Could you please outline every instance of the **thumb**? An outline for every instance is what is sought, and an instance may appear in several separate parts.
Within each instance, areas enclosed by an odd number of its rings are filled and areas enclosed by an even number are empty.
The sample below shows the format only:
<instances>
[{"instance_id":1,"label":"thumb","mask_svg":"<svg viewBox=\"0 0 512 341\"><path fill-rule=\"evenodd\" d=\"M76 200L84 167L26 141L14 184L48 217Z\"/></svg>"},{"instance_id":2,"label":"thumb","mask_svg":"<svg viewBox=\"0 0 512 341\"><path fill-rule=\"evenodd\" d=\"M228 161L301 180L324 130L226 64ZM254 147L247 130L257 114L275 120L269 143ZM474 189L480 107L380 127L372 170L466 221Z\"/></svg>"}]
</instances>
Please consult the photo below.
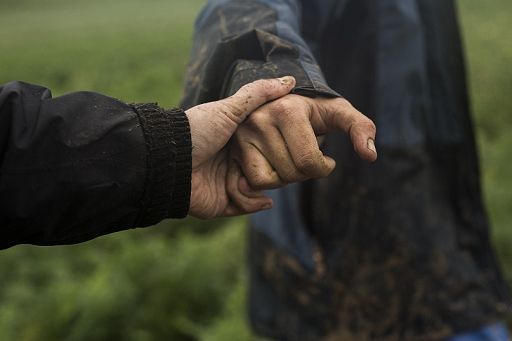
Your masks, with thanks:
<instances>
[{"instance_id":1,"label":"thumb","mask_svg":"<svg viewBox=\"0 0 512 341\"><path fill-rule=\"evenodd\" d=\"M340 98L334 101L326 102L327 104L322 114L324 122L327 122L329 128L334 128L344 130L350 137L356 153L363 159L372 162L377 159L377 151L375 145L376 127L373 121L353 107L347 100Z\"/></svg>"},{"instance_id":2,"label":"thumb","mask_svg":"<svg viewBox=\"0 0 512 341\"><path fill-rule=\"evenodd\" d=\"M189 122L193 146L193 159L196 165L220 151L227 143L238 127L245 119L248 115L261 106L268 102L288 94L292 90L295 85L295 79L290 76L280 78L255 81L244 86L231 97L219 101L202 104L194 107L186 111Z\"/></svg>"},{"instance_id":3,"label":"thumb","mask_svg":"<svg viewBox=\"0 0 512 341\"><path fill-rule=\"evenodd\" d=\"M280 78L260 80L247 84L240 88L234 95L219 102L227 106L228 110L222 112L238 125L242 123L247 117L251 113L266 103L273 100L289 94L296 84L295 78L290 76Z\"/></svg>"}]
</instances>

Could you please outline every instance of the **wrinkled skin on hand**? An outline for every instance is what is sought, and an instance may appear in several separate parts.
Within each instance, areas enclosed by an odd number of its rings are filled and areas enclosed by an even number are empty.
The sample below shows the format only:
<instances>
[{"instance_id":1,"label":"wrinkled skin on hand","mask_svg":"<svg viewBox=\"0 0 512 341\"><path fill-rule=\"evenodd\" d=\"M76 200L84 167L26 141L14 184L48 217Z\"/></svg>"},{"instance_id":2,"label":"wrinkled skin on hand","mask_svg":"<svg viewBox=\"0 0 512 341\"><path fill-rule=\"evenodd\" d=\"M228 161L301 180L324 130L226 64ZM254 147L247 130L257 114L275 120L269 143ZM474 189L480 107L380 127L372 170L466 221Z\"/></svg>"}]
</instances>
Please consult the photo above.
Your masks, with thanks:
<instances>
[{"instance_id":1,"label":"wrinkled skin on hand","mask_svg":"<svg viewBox=\"0 0 512 341\"><path fill-rule=\"evenodd\" d=\"M266 196L260 190L279 188L290 183L298 182L313 178L327 177L335 169L335 161L322 153L319 147L317 137L325 134L334 129L344 130L350 137L356 152L362 159L372 162L377 159L377 152L374 144L376 132L375 124L368 118L357 110L344 98L311 98L289 94L259 108L239 127L230 146L230 171L228 175L228 194L241 210L249 211Z\"/></svg>"},{"instance_id":2,"label":"wrinkled skin on hand","mask_svg":"<svg viewBox=\"0 0 512 341\"><path fill-rule=\"evenodd\" d=\"M231 202L227 193L226 181L228 169L228 154L226 145L239 126L246 118L250 114L264 104L287 94L293 89L296 80L292 77L284 77L279 79L261 80L245 85L234 95L223 100L199 105L190 109L186 113L189 121L193 148L192 153L192 183L189 215L206 219L221 216L230 216L250 213L271 207L271 201L263 196L253 201L248 211Z\"/></svg>"}]
</instances>

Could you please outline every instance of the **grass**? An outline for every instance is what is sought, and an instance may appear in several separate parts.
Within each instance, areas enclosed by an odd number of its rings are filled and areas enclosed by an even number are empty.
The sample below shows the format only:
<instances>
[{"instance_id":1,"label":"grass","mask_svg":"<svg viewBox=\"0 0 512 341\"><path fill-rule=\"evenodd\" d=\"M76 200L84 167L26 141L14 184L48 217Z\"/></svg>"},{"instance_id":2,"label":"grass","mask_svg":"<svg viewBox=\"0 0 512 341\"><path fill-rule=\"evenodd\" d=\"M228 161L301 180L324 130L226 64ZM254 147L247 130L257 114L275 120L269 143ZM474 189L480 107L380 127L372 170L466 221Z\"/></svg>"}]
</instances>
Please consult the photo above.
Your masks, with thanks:
<instances>
[{"instance_id":1,"label":"grass","mask_svg":"<svg viewBox=\"0 0 512 341\"><path fill-rule=\"evenodd\" d=\"M512 41L508 23L512 12L512 2L504 0L495 0L484 2L473 0L460 1L469 67L470 87L473 103L478 140L482 163L484 191L486 201L493 228L492 229L493 238L509 283L512 283L512 179L510 175L512 171L511 155L512 145L512 135L510 131L512 127L512 97Z\"/></svg>"},{"instance_id":2,"label":"grass","mask_svg":"<svg viewBox=\"0 0 512 341\"><path fill-rule=\"evenodd\" d=\"M2 52L0 56L1 66L0 81L19 79L44 84L54 90L56 96L74 90L94 90L130 101L157 101L166 106L176 105L179 99L183 72L186 66L191 40L193 19L202 2L197 0L183 1L109 1L67 2L55 0L44 6L37 2L27 2L35 6L0 7Z\"/></svg>"},{"instance_id":3,"label":"grass","mask_svg":"<svg viewBox=\"0 0 512 341\"><path fill-rule=\"evenodd\" d=\"M169 339L178 340L253 340L245 322L245 299L246 275L243 262L245 233L243 220L221 221L205 224L192 219L180 222L166 222L150 231L129 231L101 238L78 246L47 248L21 246L0 252L0 340L92 340L112 339L135 340ZM94 90L131 102L158 102L164 106L176 105L181 95L181 86L192 38L192 21L204 0L90 0L86 2L75 0L0 0L0 84L12 80L21 80L47 85L58 95L77 90ZM493 238L508 279L512 284L512 205L512 166L509 160L512 147L512 97L512 40L507 28L512 6L509 0L465 0L460 2L468 59L479 147L481 151L485 196L493 226Z\"/></svg>"}]
</instances>

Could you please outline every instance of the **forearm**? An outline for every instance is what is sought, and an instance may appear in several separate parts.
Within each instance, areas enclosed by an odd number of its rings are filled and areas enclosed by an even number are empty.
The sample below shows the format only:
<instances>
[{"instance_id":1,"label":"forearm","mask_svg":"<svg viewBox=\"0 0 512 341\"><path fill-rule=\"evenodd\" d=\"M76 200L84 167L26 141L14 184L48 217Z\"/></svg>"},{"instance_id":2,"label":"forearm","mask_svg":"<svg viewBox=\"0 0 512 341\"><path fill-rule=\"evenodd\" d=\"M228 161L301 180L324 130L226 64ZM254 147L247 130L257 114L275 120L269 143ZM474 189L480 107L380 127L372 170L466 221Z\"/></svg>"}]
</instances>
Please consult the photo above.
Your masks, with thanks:
<instances>
[{"instance_id":1,"label":"forearm","mask_svg":"<svg viewBox=\"0 0 512 341\"><path fill-rule=\"evenodd\" d=\"M184 106L188 107L200 103L219 99L233 93L242 85L261 78L271 78L292 74L298 82L293 92L304 95L334 97L339 95L328 87L314 57L300 34L300 8L296 1L288 0L267 1L263 0L251 1L223 1L211 0L198 18L192 54L186 80L186 95L183 101Z\"/></svg>"},{"instance_id":2,"label":"forearm","mask_svg":"<svg viewBox=\"0 0 512 341\"><path fill-rule=\"evenodd\" d=\"M155 105L130 105L96 93L79 92L52 99L49 89L16 81L0 87L0 249L22 243L46 245L75 243L113 232L140 226L147 226L169 217L183 217L187 212L190 178L190 137L186 117L182 114L165 112Z\"/></svg>"}]
</instances>

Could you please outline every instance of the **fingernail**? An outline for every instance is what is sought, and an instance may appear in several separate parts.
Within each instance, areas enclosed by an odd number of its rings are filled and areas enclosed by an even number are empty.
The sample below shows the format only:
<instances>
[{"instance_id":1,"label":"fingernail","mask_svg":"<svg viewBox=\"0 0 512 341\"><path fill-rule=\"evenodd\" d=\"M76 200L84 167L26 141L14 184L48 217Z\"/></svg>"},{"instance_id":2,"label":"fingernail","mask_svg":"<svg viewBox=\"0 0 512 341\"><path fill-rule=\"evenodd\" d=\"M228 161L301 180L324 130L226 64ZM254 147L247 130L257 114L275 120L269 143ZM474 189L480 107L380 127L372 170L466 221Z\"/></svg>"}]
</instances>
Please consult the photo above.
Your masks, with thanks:
<instances>
[{"instance_id":1,"label":"fingernail","mask_svg":"<svg viewBox=\"0 0 512 341\"><path fill-rule=\"evenodd\" d=\"M264 204L261 208L263 210L268 210L272 208L272 204L266 203L268 204Z\"/></svg>"},{"instance_id":2,"label":"fingernail","mask_svg":"<svg viewBox=\"0 0 512 341\"><path fill-rule=\"evenodd\" d=\"M376 154L377 154L377 150L376 149L374 140L371 138L369 138L367 142L367 148Z\"/></svg>"},{"instance_id":3,"label":"fingernail","mask_svg":"<svg viewBox=\"0 0 512 341\"><path fill-rule=\"evenodd\" d=\"M282 85L288 85L286 86L293 84L294 80L295 79L291 76L287 76L279 78L278 79Z\"/></svg>"}]
</instances>

